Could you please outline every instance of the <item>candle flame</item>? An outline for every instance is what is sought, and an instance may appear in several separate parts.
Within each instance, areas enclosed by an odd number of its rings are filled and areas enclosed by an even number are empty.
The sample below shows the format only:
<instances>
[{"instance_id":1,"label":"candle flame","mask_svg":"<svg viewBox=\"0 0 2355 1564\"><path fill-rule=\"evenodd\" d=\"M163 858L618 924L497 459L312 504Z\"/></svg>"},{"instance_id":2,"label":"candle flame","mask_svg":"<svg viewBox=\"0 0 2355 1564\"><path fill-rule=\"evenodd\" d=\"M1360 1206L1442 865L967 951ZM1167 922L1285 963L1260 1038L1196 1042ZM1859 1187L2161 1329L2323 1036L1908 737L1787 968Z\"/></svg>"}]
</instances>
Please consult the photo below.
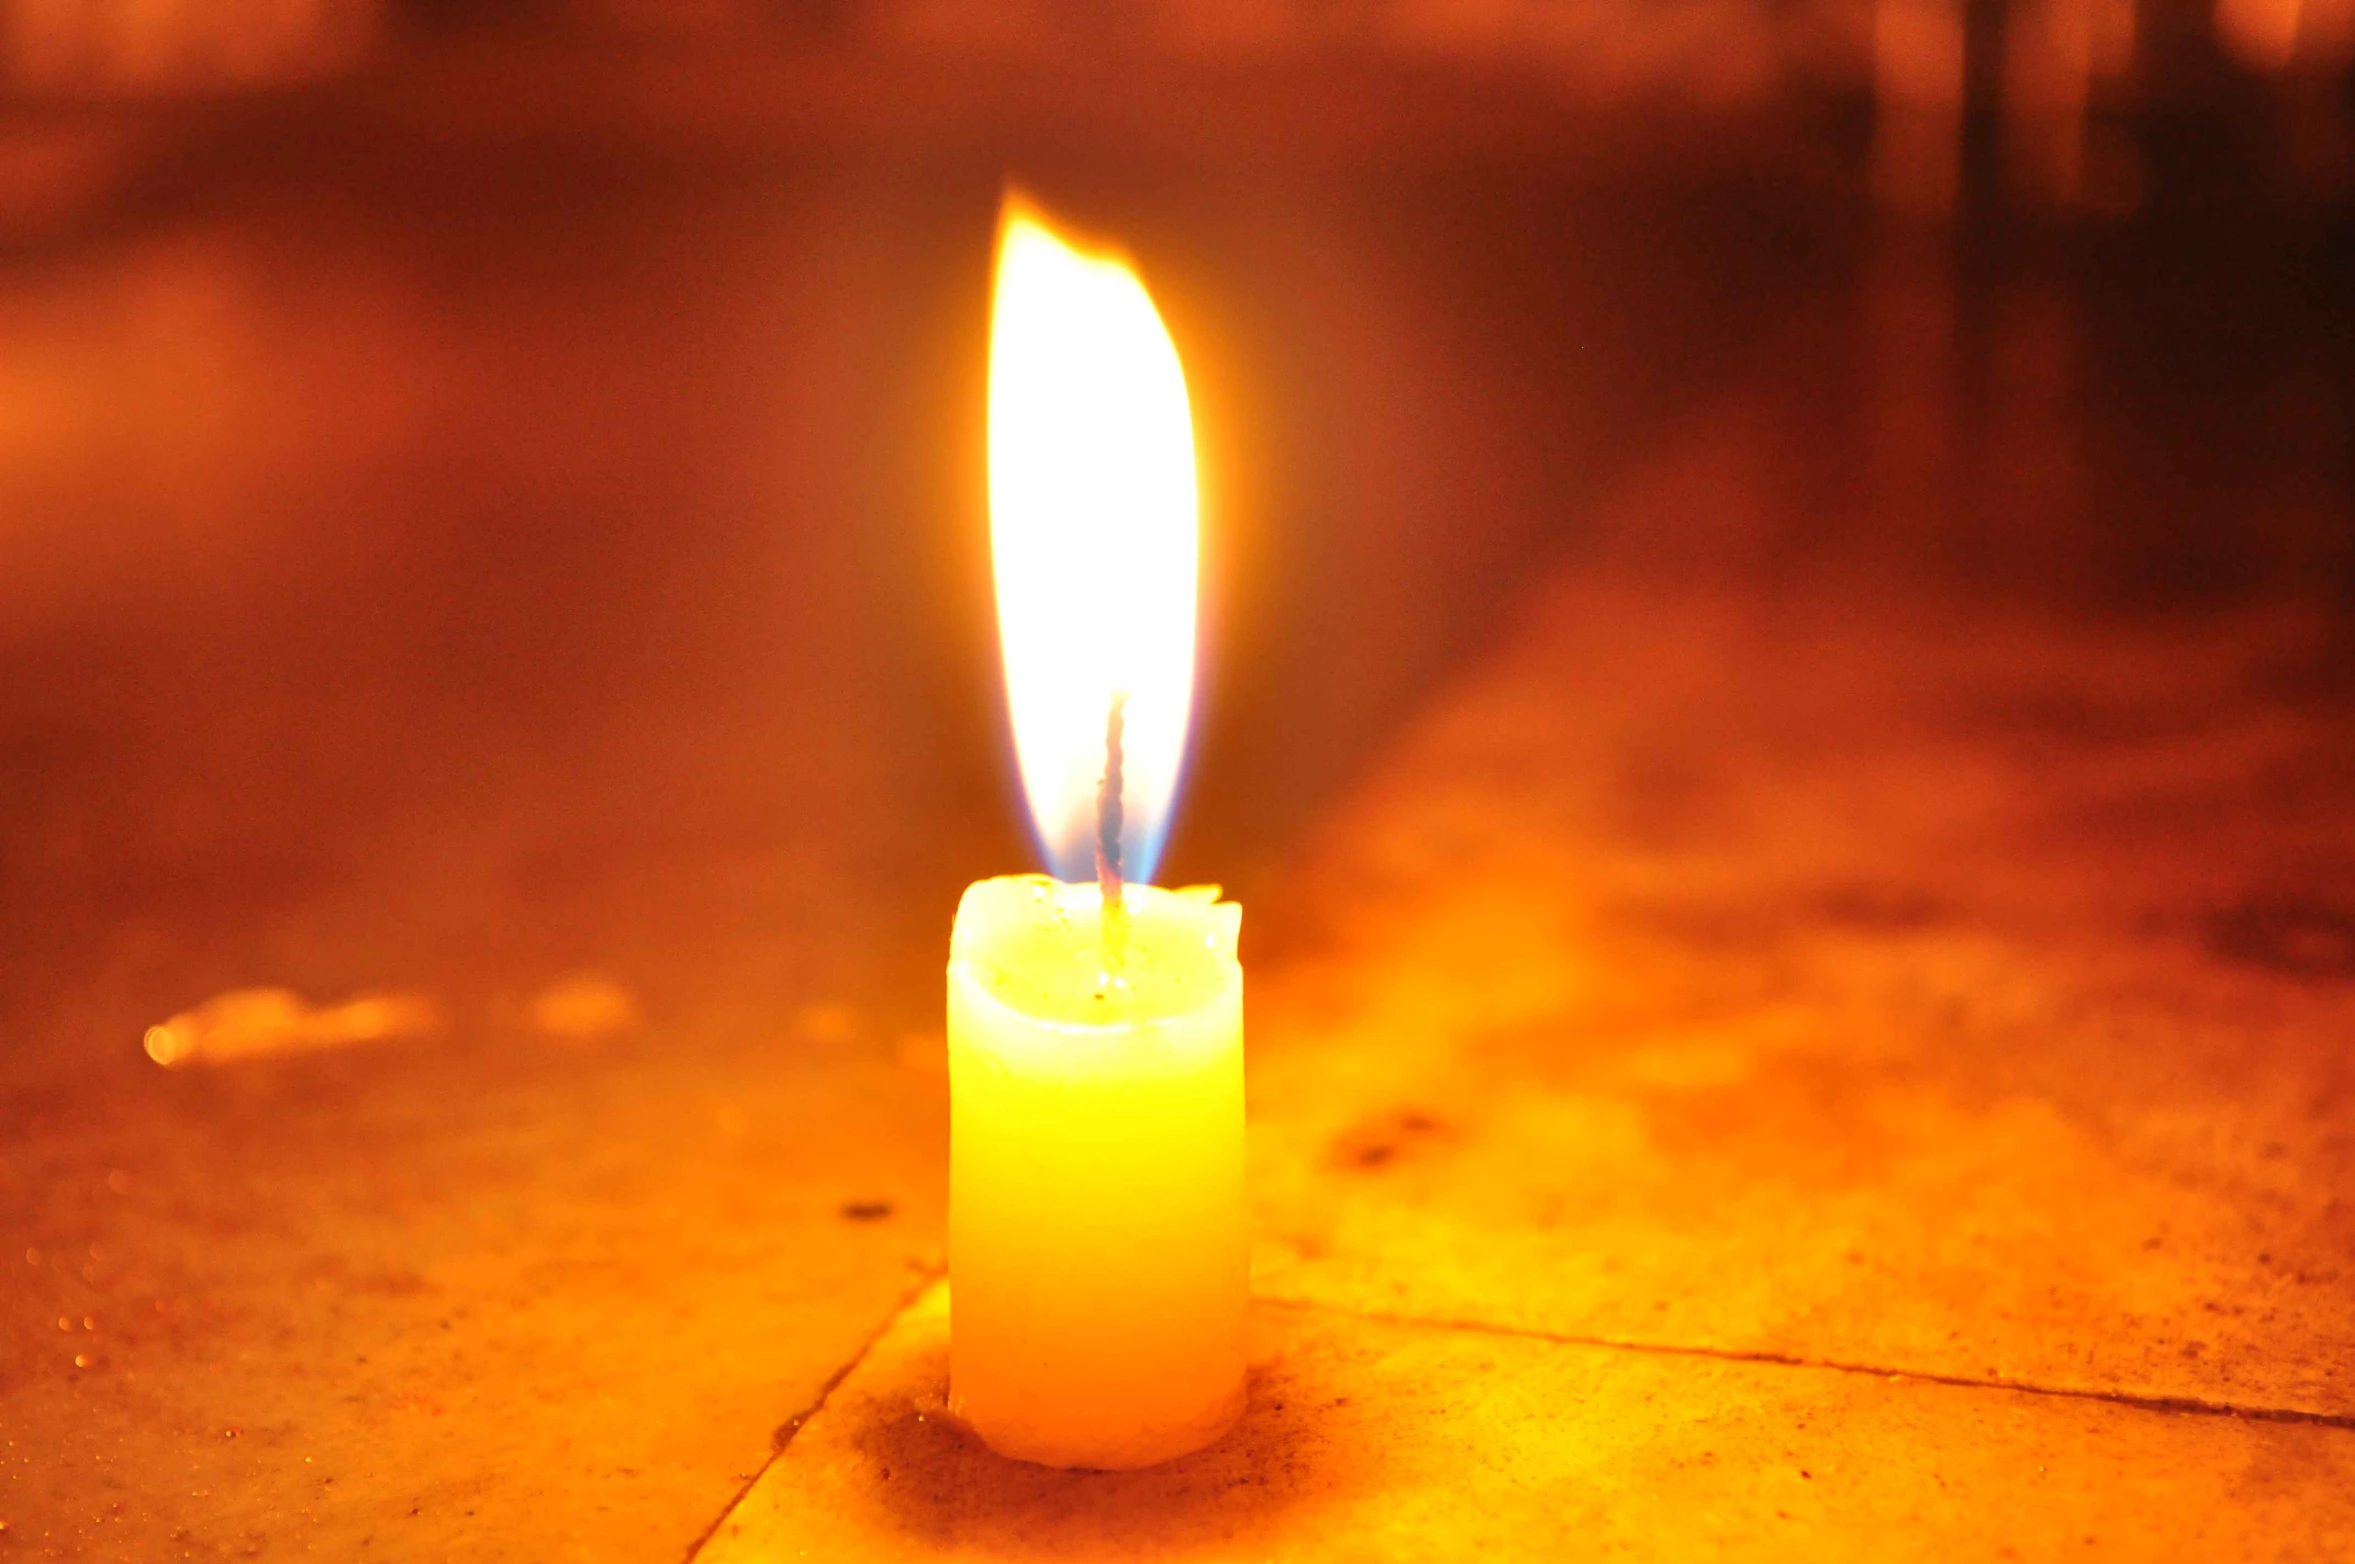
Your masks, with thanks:
<instances>
[{"instance_id":1,"label":"candle flame","mask_svg":"<svg viewBox=\"0 0 2355 1564\"><path fill-rule=\"evenodd\" d=\"M1133 269L1116 256L1085 250L1058 234L1032 204L1010 194L1001 217L991 341L988 444L993 561L1002 653L1016 750L1034 828L1053 873L1070 882L1097 878L1099 789L1106 776L1108 716L1121 710L1119 849L1123 877L1149 883L1167 827L1179 779L1192 700L1199 537L1192 425L1181 363L1160 315Z\"/></svg>"}]
</instances>

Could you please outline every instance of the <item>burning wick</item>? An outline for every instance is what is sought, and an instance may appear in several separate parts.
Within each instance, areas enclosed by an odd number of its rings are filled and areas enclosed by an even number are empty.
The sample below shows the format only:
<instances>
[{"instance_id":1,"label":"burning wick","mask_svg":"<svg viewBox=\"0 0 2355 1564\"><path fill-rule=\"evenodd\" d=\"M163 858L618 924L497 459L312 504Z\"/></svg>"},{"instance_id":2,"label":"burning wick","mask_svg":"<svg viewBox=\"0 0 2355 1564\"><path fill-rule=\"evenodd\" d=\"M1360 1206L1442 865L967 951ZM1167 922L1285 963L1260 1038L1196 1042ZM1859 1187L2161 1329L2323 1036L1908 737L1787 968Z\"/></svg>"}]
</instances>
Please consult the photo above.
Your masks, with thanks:
<instances>
[{"instance_id":1,"label":"burning wick","mask_svg":"<svg viewBox=\"0 0 2355 1564\"><path fill-rule=\"evenodd\" d=\"M1115 974L1124 968L1128 916L1124 898L1120 841L1123 828L1123 738L1125 693L1115 692L1111 699L1106 726L1104 774L1098 788L1096 866L1102 904L1102 938L1106 967Z\"/></svg>"}]
</instances>

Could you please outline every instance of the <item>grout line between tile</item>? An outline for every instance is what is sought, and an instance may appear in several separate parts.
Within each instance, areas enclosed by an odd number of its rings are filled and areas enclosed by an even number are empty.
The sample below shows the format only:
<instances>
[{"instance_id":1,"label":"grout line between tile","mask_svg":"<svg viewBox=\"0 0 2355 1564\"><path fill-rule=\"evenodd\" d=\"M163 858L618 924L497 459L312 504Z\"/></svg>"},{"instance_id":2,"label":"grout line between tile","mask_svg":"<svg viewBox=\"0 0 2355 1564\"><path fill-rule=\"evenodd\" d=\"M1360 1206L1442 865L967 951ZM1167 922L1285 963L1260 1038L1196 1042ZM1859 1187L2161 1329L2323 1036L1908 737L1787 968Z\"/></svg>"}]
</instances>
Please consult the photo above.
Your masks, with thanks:
<instances>
[{"instance_id":1,"label":"grout line between tile","mask_svg":"<svg viewBox=\"0 0 2355 1564\"><path fill-rule=\"evenodd\" d=\"M823 1408L834 1392L865 1359L876 1345L945 1274L940 1268L927 1268L844 1362L825 1381L808 1404L791 1416L772 1435L770 1453L721 1509L716 1517L689 1545L682 1564L692 1564L724 1524L782 1455L803 1426Z\"/></svg>"},{"instance_id":2,"label":"grout line between tile","mask_svg":"<svg viewBox=\"0 0 2355 1564\"><path fill-rule=\"evenodd\" d=\"M1654 1355L1688 1357L1809 1369L1962 1388L2013 1392L2028 1395L2102 1402L2149 1412L2224 1417L2355 1430L2355 1415L2205 1400L2200 1398L2152 1395L1947 1374L1763 1351L1706 1347L1566 1333L1473 1320L1452 1319L1360 1309L1327 1301L1261 1296L1255 1302L1340 1314L1377 1323L1469 1332Z\"/></svg>"}]
</instances>

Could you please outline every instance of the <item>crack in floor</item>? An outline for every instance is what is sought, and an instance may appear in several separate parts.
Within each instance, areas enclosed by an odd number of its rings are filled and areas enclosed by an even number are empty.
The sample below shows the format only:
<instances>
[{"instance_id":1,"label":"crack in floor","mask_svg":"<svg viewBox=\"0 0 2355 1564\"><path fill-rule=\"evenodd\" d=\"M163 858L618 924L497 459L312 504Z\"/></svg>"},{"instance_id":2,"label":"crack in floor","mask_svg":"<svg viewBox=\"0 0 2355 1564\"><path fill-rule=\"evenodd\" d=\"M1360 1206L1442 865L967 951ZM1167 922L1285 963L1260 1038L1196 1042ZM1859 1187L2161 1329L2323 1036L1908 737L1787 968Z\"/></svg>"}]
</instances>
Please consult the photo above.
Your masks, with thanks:
<instances>
[{"instance_id":1,"label":"crack in floor","mask_svg":"<svg viewBox=\"0 0 2355 1564\"><path fill-rule=\"evenodd\" d=\"M1252 1299L1255 1304L1333 1314L1395 1327L1456 1331L1624 1352L1809 1369L1888 1380L2106 1403L2154 1413L2220 1417L2355 1430L2355 1415L2078 1387L1940 1373L1766 1351L1708 1347L1560 1332L1488 1322L1361 1309L1327 1301L1263 1296ZM778 1426L769 1455L687 1550L684 1564L691 1564L830 1398L946 1272L931 1270L924 1272L859 1346L827 1379L807 1405Z\"/></svg>"},{"instance_id":2,"label":"crack in floor","mask_svg":"<svg viewBox=\"0 0 2355 1564\"><path fill-rule=\"evenodd\" d=\"M822 1410L832 1395L869 1355L875 1347L940 1280L944 1271L934 1268L920 1271L916 1280L878 1324L836 1370L830 1374L807 1404L789 1417L772 1433L770 1453L729 1499L712 1522L689 1545L682 1564L693 1564L717 1533L781 1457L802 1428Z\"/></svg>"},{"instance_id":3,"label":"crack in floor","mask_svg":"<svg viewBox=\"0 0 2355 1564\"><path fill-rule=\"evenodd\" d=\"M1678 1356L1811 1369L1885 1379L2108 1403L2150 1412L2224 1417L2355 1430L2355 1415L2099 1389L1952 1374L1756 1350L1709 1347L1575 1334L1479 1321L1365 1310L1325 1301L1265 1297L1254 1302L1334 1313L1381 1324L1479 1333L1546 1342L1664 1356Z\"/></svg>"}]
</instances>

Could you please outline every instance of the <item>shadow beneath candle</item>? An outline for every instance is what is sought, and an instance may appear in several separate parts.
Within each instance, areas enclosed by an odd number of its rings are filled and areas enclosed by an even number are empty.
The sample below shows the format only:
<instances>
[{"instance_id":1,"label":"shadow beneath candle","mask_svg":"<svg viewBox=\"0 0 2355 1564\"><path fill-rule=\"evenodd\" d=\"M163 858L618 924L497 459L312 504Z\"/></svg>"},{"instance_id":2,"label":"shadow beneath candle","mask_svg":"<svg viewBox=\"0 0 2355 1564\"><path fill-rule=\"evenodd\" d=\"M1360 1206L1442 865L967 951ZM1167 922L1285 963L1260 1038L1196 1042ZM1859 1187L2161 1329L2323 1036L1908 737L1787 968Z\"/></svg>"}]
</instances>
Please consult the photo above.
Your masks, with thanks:
<instances>
[{"instance_id":1,"label":"shadow beneath candle","mask_svg":"<svg viewBox=\"0 0 2355 1564\"><path fill-rule=\"evenodd\" d=\"M1068 1471L1001 1458L946 1412L947 1346L944 1320L896 1353L885 1384L848 1406L840 1440L864 1474L876 1522L928 1547L1021 1557L1121 1553L1149 1546L1157 1554L1204 1546L1243 1547L1284 1532L1288 1513L1354 1495L1381 1479L1361 1457L1342 1451L1332 1413L1348 1404L1344 1377L1327 1371L1329 1353L1286 1340L1254 1371L1248 1409L1234 1429L1203 1451L1153 1468L1127 1472Z\"/></svg>"}]
</instances>

